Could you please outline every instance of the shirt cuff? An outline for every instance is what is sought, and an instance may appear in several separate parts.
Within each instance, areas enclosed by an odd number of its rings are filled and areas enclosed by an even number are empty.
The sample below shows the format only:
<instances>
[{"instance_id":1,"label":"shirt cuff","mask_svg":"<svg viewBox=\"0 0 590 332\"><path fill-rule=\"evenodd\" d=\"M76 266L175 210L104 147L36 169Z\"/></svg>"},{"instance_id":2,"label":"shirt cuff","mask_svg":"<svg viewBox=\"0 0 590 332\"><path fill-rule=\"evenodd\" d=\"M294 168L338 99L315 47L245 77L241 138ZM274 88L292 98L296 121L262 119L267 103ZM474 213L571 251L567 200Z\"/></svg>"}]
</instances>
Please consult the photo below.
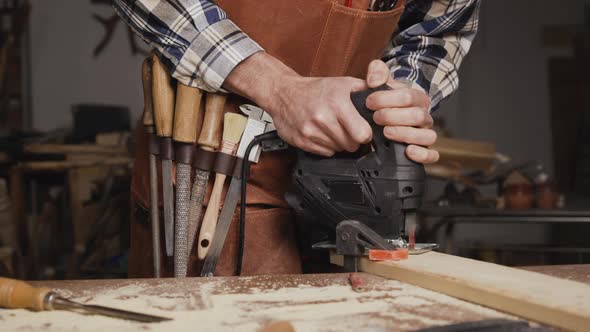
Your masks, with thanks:
<instances>
[{"instance_id":1,"label":"shirt cuff","mask_svg":"<svg viewBox=\"0 0 590 332\"><path fill-rule=\"evenodd\" d=\"M232 70L245 59L258 52L264 49L243 32L230 19L226 19L210 25L207 29L200 32L192 42L181 58L172 75L183 84L196 87L210 92L223 91L221 87L227 77Z\"/></svg>"}]
</instances>

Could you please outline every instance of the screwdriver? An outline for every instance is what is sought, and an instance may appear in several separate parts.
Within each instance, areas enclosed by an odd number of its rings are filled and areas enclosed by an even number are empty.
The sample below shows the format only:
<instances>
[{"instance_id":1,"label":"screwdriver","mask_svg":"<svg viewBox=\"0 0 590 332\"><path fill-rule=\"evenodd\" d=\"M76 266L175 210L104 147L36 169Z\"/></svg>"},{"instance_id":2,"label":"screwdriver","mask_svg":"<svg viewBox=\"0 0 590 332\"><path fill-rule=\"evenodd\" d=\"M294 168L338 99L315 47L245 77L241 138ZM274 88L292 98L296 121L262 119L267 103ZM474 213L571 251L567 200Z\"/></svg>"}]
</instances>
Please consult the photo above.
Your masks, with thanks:
<instances>
[{"instance_id":1,"label":"screwdriver","mask_svg":"<svg viewBox=\"0 0 590 332\"><path fill-rule=\"evenodd\" d=\"M94 305L88 305L75 302L59 297L57 293L46 287L34 287L22 281L6 278L0 278L0 307L11 309L29 309L35 311L68 310L85 314L98 315L147 323L167 321L172 319L123 310Z\"/></svg>"}]
</instances>

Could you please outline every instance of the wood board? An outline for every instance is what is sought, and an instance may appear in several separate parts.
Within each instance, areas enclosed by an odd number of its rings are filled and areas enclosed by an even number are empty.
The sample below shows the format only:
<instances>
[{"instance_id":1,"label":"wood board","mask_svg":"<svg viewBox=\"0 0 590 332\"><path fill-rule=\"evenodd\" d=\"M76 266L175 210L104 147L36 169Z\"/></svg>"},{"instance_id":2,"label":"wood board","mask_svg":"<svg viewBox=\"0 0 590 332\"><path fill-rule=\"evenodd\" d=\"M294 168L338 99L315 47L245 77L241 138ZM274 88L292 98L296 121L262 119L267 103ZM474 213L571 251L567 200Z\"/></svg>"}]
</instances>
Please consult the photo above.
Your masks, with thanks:
<instances>
[{"instance_id":1,"label":"wood board","mask_svg":"<svg viewBox=\"0 0 590 332\"><path fill-rule=\"evenodd\" d=\"M421 255L411 256L409 260L398 262L373 262L364 257L360 261L360 270L383 277L393 279L425 288L532 320L568 330L579 331L587 331L590 326L590 286L579 282L552 277L537 273L435 252L430 252ZM343 266L343 256L331 255L331 263Z\"/></svg>"}]
</instances>

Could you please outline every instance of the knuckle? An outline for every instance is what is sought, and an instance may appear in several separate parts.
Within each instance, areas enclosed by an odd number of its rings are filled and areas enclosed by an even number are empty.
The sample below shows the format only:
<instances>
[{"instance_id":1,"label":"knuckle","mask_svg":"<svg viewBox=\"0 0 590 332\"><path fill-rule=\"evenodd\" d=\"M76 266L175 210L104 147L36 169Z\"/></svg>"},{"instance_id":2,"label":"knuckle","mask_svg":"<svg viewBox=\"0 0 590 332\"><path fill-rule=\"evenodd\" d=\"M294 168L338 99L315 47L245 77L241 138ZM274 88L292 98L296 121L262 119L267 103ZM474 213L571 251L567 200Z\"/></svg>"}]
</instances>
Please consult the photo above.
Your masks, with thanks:
<instances>
[{"instance_id":1,"label":"knuckle","mask_svg":"<svg viewBox=\"0 0 590 332\"><path fill-rule=\"evenodd\" d=\"M416 124L421 126L426 124L428 120L427 114L422 110L420 109L415 109L414 114L414 119Z\"/></svg>"},{"instance_id":2,"label":"knuckle","mask_svg":"<svg viewBox=\"0 0 590 332\"><path fill-rule=\"evenodd\" d=\"M326 113L322 111L316 111L312 116L312 120L316 123L324 123L326 120Z\"/></svg>"},{"instance_id":3,"label":"knuckle","mask_svg":"<svg viewBox=\"0 0 590 332\"><path fill-rule=\"evenodd\" d=\"M399 97L401 101L404 105L412 105L413 101L413 96L410 90L411 89L405 89L400 92L400 97Z\"/></svg>"},{"instance_id":4,"label":"knuckle","mask_svg":"<svg viewBox=\"0 0 590 332\"><path fill-rule=\"evenodd\" d=\"M306 139L309 139L313 137L315 130L314 131L314 126L308 123L305 123L301 128L301 136Z\"/></svg>"},{"instance_id":5,"label":"knuckle","mask_svg":"<svg viewBox=\"0 0 590 332\"><path fill-rule=\"evenodd\" d=\"M428 131L429 133L428 141L427 145L432 145L436 142L438 138L438 134L434 130L430 130Z\"/></svg>"}]
</instances>

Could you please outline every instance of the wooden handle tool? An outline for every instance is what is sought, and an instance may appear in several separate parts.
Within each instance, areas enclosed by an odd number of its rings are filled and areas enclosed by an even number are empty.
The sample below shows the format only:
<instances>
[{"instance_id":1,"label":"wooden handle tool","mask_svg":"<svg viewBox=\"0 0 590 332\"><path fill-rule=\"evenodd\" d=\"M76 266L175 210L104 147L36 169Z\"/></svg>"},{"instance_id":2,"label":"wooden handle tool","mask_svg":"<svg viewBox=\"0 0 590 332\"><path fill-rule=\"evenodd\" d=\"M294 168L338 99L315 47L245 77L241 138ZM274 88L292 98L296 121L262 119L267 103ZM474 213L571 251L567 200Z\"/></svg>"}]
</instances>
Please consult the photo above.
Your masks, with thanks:
<instances>
[{"instance_id":1,"label":"wooden handle tool","mask_svg":"<svg viewBox=\"0 0 590 332\"><path fill-rule=\"evenodd\" d=\"M205 112L202 126L198 141L198 147L204 151L197 152L197 154L205 152L209 153L217 151L220 147L222 130L224 115L224 106L228 95L221 93L206 93ZM203 212L203 203L210 173L209 169L201 169L197 168L195 172L195 179L191 195L191 199L189 215L189 239L188 243L190 250L192 248Z\"/></svg>"},{"instance_id":2,"label":"wooden handle tool","mask_svg":"<svg viewBox=\"0 0 590 332\"><path fill-rule=\"evenodd\" d=\"M123 310L94 305L83 304L71 301L60 297L50 289L45 287L34 287L22 281L5 278L0 278L0 307L11 309L27 309L35 311L54 310L70 310L78 312L82 311L87 314L97 314L117 318L149 323L166 321L171 319Z\"/></svg>"},{"instance_id":3,"label":"wooden handle tool","mask_svg":"<svg viewBox=\"0 0 590 332\"><path fill-rule=\"evenodd\" d=\"M152 64L150 58L146 58L142 64L142 79L144 102L144 110L142 120L143 125L147 128L155 126L153 110L152 91Z\"/></svg>"},{"instance_id":4,"label":"wooden handle tool","mask_svg":"<svg viewBox=\"0 0 590 332\"><path fill-rule=\"evenodd\" d=\"M153 108L152 91L152 62L151 58L146 58L143 63L142 68L142 78L144 98L144 110L142 122L149 136L149 165L150 187L150 217L152 232L152 243L153 259L154 277L159 278L161 275L160 237L160 227L158 199L158 179L156 161L156 156L159 152L159 146L155 131L155 125Z\"/></svg>"},{"instance_id":5,"label":"wooden handle tool","mask_svg":"<svg viewBox=\"0 0 590 332\"><path fill-rule=\"evenodd\" d=\"M172 136L174 113L174 107L175 97L173 81L167 70L161 62L157 55L152 53L152 80L153 106L156 129L157 134L160 138L160 155L162 166L162 185L164 212L164 223L166 252L167 256L172 256L174 249L174 191L172 179L172 163L173 155Z\"/></svg>"},{"instance_id":6,"label":"wooden handle tool","mask_svg":"<svg viewBox=\"0 0 590 332\"><path fill-rule=\"evenodd\" d=\"M46 300L52 292L51 289L43 287L41 288L36 288L24 282L12 279L4 278L0 278L0 307L12 309L28 309L38 311L48 310Z\"/></svg>"},{"instance_id":7,"label":"wooden handle tool","mask_svg":"<svg viewBox=\"0 0 590 332\"><path fill-rule=\"evenodd\" d=\"M206 107L205 116L203 122L203 126L198 141L198 145L204 149L210 151L216 151L220 148L224 115L224 108L227 97L227 94L221 93L207 93L206 98Z\"/></svg>"},{"instance_id":8,"label":"wooden handle tool","mask_svg":"<svg viewBox=\"0 0 590 332\"><path fill-rule=\"evenodd\" d=\"M198 258L203 260L206 256L215 231L216 226L219 213L221 197L226 175L221 173L217 173L207 209L204 216L199 237L198 246ZM239 141L246 126L247 118L239 114L226 113L224 117L224 126L221 152L230 155L235 155Z\"/></svg>"},{"instance_id":9,"label":"wooden handle tool","mask_svg":"<svg viewBox=\"0 0 590 332\"><path fill-rule=\"evenodd\" d=\"M197 127L202 95L201 89L187 86L182 84L178 84L177 89L173 136L175 142L176 178L176 202L174 254L174 273L175 277L187 277L187 272L190 253L190 248L188 248L189 228L189 214L191 186L191 166L194 148L198 129Z\"/></svg>"},{"instance_id":10,"label":"wooden handle tool","mask_svg":"<svg viewBox=\"0 0 590 332\"><path fill-rule=\"evenodd\" d=\"M152 81L153 107L156 129L158 136L170 138L172 136L175 98L174 85L172 79L167 70L156 54L152 54Z\"/></svg>"}]
</instances>

